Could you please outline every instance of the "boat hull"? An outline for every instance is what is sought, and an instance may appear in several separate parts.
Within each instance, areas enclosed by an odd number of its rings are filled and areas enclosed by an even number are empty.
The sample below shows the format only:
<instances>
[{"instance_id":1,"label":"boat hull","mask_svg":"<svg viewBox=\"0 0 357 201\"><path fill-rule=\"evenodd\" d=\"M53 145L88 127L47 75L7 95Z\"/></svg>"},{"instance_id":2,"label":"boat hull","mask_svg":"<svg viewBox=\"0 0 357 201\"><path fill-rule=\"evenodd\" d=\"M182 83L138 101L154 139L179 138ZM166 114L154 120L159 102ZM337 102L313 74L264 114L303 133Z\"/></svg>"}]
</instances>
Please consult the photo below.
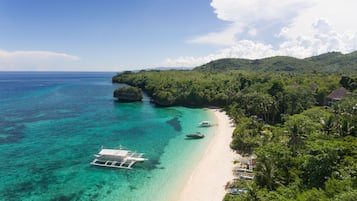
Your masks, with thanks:
<instances>
[{"instance_id":1,"label":"boat hull","mask_svg":"<svg viewBox=\"0 0 357 201\"><path fill-rule=\"evenodd\" d=\"M204 137L204 135L202 134L189 134L185 136L188 138L195 139L205 138Z\"/></svg>"}]
</instances>

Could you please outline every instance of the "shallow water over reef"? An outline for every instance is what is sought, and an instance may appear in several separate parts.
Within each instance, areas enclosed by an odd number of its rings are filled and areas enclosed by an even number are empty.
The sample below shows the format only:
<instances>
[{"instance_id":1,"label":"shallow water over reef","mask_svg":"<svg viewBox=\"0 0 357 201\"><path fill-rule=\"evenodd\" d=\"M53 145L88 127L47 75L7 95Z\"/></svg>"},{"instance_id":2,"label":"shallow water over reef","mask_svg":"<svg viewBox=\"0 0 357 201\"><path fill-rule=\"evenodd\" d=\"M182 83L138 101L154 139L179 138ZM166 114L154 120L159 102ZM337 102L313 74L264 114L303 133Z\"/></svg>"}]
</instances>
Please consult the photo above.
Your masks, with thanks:
<instances>
[{"instance_id":1,"label":"shallow water over reef","mask_svg":"<svg viewBox=\"0 0 357 201\"><path fill-rule=\"evenodd\" d=\"M180 188L206 147L213 134L212 128L198 128L198 123L203 120L214 120L208 110L178 107L162 108L151 105L147 97L140 103L120 103L113 100L111 92L120 85L111 83L111 77L116 73L75 73L31 72L0 72L0 152L0 200L140 200L166 200L171 198ZM95 167L89 164L93 159L93 154L97 153L102 146L109 148L115 148L120 145L131 150L145 153L145 157L149 159L143 163L136 164L132 170ZM207 135L203 140L185 140L185 134L200 131Z\"/></svg>"}]
</instances>

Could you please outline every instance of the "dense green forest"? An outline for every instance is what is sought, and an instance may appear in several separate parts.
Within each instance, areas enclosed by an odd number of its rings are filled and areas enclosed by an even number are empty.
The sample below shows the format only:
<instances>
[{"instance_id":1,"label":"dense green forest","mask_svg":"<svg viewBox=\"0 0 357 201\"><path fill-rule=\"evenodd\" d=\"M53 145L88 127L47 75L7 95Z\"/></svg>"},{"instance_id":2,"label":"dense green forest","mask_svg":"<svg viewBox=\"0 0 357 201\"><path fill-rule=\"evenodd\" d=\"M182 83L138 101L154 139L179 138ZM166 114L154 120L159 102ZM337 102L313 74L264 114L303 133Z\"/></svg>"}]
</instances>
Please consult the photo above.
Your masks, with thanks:
<instances>
[{"instance_id":1,"label":"dense green forest","mask_svg":"<svg viewBox=\"0 0 357 201\"><path fill-rule=\"evenodd\" d=\"M119 102L120 101L129 101L127 102L134 101L141 101L143 98L143 96L140 88L129 86L125 86L127 87L122 87L117 89L113 92L113 96L117 98Z\"/></svg>"},{"instance_id":2,"label":"dense green forest","mask_svg":"<svg viewBox=\"0 0 357 201\"><path fill-rule=\"evenodd\" d=\"M255 200L257 201L274 200L357 200L357 90L357 77L354 53L343 55L339 53L330 53L302 60L286 57L276 57L254 61L260 63L258 68L236 68L234 60L240 63L248 63L253 61L232 59L215 61L191 70L183 70L124 72L113 77L113 83L123 83L140 88L149 95L156 104L163 106L179 105L196 107L209 106L215 106L223 108L236 124L231 145L232 149L244 155L248 155L254 153L257 157L257 166L255 170L255 179L251 181L238 181L234 184L236 187L248 189L248 193L237 195L226 194L225 201ZM336 97L337 102L328 95L334 90L341 87L348 89L349 93L347 97ZM283 70L275 70L283 66L288 63L290 67ZM342 68L350 73L340 73ZM320 65L309 65L317 61ZM212 65L216 61L220 65ZM277 59L282 61L276 64ZM342 66L335 69L338 64Z\"/></svg>"},{"instance_id":3,"label":"dense green forest","mask_svg":"<svg viewBox=\"0 0 357 201\"><path fill-rule=\"evenodd\" d=\"M209 71L214 72L228 70L252 70L262 72L299 72L312 73L317 72L338 73L342 73L357 72L357 51L349 54L342 54L338 52L332 52L324 54L303 59L299 59L291 57L283 56L279 56L261 59L252 60L246 59L235 59L231 58L216 60L196 68L196 70Z\"/></svg>"}]
</instances>

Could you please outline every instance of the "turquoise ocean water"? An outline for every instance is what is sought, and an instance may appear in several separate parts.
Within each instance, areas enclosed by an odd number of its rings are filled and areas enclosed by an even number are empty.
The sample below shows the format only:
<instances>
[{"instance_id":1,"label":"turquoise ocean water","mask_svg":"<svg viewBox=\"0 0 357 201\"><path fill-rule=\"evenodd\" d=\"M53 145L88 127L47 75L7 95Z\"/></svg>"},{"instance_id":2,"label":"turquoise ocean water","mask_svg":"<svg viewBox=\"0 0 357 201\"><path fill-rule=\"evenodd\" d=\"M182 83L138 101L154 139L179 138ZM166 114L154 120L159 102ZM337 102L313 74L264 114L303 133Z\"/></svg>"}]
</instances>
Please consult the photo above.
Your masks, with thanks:
<instances>
[{"instance_id":1,"label":"turquoise ocean water","mask_svg":"<svg viewBox=\"0 0 357 201\"><path fill-rule=\"evenodd\" d=\"M115 73L66 73L0 72L0 200L84 200L163 201L174 199L208 145L210 140L214 134L214 128L198 128L198 123L203 120L215 121L210 112L203 109L193 109L181 107L160 108L150 104L148 96L142 103L120 103L113 100L112 91L121 85L111 84L111 78ZM94 167L89 164L102 145L107 148L115 148L121 145L125 148L144 153L149 160L144 163L138 164L131 170ZM200 131L207 135L203 140L185 140L185 134Z\"/></svg>"}]
</instances>

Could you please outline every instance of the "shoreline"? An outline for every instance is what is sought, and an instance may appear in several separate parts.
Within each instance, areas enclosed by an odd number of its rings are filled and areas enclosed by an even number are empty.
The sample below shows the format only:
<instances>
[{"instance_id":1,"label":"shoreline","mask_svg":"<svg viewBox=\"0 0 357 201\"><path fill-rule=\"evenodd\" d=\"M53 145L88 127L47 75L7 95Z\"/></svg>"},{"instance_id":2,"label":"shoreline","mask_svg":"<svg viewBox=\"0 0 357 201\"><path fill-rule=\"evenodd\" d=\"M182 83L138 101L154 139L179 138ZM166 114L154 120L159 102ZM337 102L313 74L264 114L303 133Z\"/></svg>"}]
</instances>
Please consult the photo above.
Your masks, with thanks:
<instances>
[{"instance_id":1,"label":"shoreline","mask_svg":"<svg viewBox=\"0 0 357 201\"><path fill-rule=\"evenodd\" d=\"M214 136L207 148L204 154L194 169L185 183L178 196L176 201L222 201L226 193L225 188L226 183L234 178L232 170L234 166L233 161L239 158L239 155L232 150L229 145L232 139L232 135L234 128L230 122L229 118L225 113L215 109L209 109L215 117L215 127Z\"/></svg>"}]
</instances>

